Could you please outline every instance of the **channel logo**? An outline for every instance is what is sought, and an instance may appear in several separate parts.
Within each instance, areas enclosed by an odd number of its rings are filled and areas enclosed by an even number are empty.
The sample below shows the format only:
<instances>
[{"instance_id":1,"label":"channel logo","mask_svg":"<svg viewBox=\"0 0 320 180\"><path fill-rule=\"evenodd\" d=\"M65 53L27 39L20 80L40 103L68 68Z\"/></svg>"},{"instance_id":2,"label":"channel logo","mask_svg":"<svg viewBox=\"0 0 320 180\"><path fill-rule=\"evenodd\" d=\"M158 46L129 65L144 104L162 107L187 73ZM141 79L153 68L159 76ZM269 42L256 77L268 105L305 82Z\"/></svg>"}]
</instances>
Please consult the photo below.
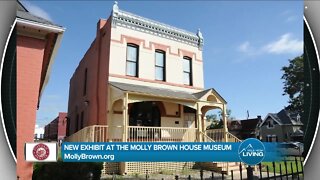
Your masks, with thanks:
<instances>
[{"instance_id":1,"label":"channel logo","mask_svg":"<svg viewBox=\"0 0 320 180\"><path fill-rule=\"evenodd\" d=\"M259 140L254 138L250 138L245 140L240 144L238 151L239 157L241 160L243 162L249 165L255 165L261 163L265 156L265 147L263 143Z\"/></svg>"},{"instance_id":2,"label":"channel logo","mask_svg":"<svg viewBox=\"0 0 320 180\"><path fill-rule=\"evenodd\" d=\"M55 143L26 143L25 146L25 160L31 162L56 162L57 160L57 144Z\"/></svg>"}]
</instances>

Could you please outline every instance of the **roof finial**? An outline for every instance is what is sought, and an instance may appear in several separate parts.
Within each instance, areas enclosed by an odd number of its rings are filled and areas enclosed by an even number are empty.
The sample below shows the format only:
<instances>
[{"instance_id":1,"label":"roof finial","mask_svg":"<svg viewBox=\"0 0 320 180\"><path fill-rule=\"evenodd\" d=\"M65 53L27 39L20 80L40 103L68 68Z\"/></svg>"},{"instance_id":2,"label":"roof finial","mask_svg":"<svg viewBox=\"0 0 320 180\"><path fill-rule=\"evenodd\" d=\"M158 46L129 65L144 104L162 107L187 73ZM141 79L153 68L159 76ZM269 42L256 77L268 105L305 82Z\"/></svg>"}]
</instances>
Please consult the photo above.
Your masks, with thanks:
<instances>
[{"instance_id":1,"label":"roof finial","mask_svg":"<svg viewBox=\"0 0 320 180\"><path fill-rule=\"evenodd\" d=\"M118 12L119 8L118 6L118 2L116 1L114 1L113 10L113 12Z\"/></svg>"},{"instance_id":2,"label":"roof finial","mask_svg":"<svg viewBox=\"0 0 320 180\"><path fill-rule=\"evenodd\" d=\"M200 30L200 28L198 28L197 35L199 39L198 42L198 47L201 51L202 50L203 44L203 38L202 34Z\"/></svg>"},{"instance_id":3,"label":"roof finial","mask_svg":"<svg viewBox=\"0 0 320 180\"><path fill-rule=\"evenodd\" d=\"M201 34L200 28L198 28L197 35L200 39L203 39L202 32Z\"/></svg>"}]
</instances>

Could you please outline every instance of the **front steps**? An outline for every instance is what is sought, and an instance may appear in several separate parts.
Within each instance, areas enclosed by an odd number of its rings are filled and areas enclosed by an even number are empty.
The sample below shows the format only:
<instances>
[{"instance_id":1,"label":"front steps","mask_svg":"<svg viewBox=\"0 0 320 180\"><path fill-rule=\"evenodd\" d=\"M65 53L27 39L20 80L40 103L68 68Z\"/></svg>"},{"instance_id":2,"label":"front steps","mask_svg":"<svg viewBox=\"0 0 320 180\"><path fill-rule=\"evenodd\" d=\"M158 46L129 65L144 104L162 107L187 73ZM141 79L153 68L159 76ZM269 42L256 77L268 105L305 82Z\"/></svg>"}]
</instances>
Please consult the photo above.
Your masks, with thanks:
<instances>
[{"instance_id":1,"label":"front steps","mask_svg":"<svg viewBox=\"0 0 320 180\"><path fill-rule=\"evenodd\" d=\"M202 162L198 164L200 165L200 167L205 170L213 171L218 172L225 174L229 174L231 171L232 170L234 172L239 172L240 170L240 162L207 162ZM246 168L244 164L242 162L241 166L243 171ZM229 172L229 173L227 172L228 170Z\"/></svg>"}]
</instances>

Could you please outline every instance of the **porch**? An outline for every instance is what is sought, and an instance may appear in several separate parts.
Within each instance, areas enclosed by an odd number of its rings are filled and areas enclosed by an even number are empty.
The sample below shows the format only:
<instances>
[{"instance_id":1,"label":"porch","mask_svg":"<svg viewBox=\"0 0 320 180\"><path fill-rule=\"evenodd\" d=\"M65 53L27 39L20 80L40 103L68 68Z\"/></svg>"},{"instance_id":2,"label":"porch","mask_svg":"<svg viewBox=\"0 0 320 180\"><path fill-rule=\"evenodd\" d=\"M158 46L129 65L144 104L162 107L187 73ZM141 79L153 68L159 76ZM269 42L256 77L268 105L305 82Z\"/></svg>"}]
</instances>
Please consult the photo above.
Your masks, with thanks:
<instances>
[{"instance_id":1,"label":"porch","mask_svg":"<svg viewBox=\"0 0 320 180\"><path fill-rule=\"evenodd\" d=\"M233 141L234 138L228 133L226 111L226 102L214 89L210 89L202 91L196 93L137 85L114 82L110 82L109 85L107 108L107 117L103 125L91 125L84 128L71 135L66 139L67 141L98 142L215 142L224 142ZM147 168L150 173L159 171L161 168L173 170L191 168L196 163L192 162L124 162L122 163L104 163L104 173L120 172L121 174L138 172L143 173ZM204 115L211 109L220 109L222 112L223 128L218 130L206 130ZM221 167L224 171L228 171L228 163L215 163L214 165Z\"/></svg>"},{"instance_id":2,"label":"porch","mask_svg":"<svg viewBox=\"0 0 320 180\"><path fill-rule=\"evenodd\" d=\"M76 133L66 138L66 141L71 142L195 142L197 134L197 128L185 128L163 127L148 127L130 126L126 129L122 126L95 125L91 126L87 126ZM123 135L126 131L128 134L127 136ZM123 137L127 137L127 139L123 139Z\"/></svg>"},{"instance_id":3,"label":"porch","mask_svg":"<svg viewBox=\"0 0 320 180\"><path fill-rule=\"evenodd\" d=\"M66 141L73 142L202 142L239 142L241 141L230 133L223 130L225 129L211 129L204 132L199 132L197 128L186 128L164 127L150 127L128 126L126 130L123 126L93 125L84 128L67 138ZM125 163L104 163L103 174L110 174L115 172L120 174L127 173L145 173L147 169L149 173L155 173L165 169L172 171L186 169L192 169L196 162L156 162L158 163L150 162L127 162ZM223 173L227 173L233 169L239 167L238 163L208 162L206 163L200 163L204 169L215 170ZM122 135L127 132L127 136ZM122 137L128 137L125 139Z\"/></svg>"}]
</instances>

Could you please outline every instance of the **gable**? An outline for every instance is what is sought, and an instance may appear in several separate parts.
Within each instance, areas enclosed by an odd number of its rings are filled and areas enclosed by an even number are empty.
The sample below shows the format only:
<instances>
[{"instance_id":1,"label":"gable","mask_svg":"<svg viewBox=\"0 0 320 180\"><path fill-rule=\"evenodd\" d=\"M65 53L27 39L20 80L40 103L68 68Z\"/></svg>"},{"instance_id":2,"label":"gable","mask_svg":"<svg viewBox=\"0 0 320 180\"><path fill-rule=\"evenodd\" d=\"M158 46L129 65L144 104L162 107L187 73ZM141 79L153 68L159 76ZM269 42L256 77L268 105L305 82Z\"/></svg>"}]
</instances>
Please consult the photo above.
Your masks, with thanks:
<instances>
[{"instance_id":1,"label":"gable","mask_svg":"<svg viewBox=\"0 0 320 180\"><path fill-rule=\"evenodd\" d=\"M260 127L268 125L269 120L270 121L273 121L273 124L276 125L282 125L282 123L277 120L273 115L269 113L266 117L261 123L259 126Z\"/></svg>"},{"instance_id":2,"label":"gable","mask_svg":"<svg viewBox=\"0 0 320 180\"><path fill-rule=\"evenodd\" d=\"M227 102L212 88L210 89L209 89L202 91L193 94L197 99L210 102L217 103L222 103L226 104Z\"/></svg>"}]
</instances>

